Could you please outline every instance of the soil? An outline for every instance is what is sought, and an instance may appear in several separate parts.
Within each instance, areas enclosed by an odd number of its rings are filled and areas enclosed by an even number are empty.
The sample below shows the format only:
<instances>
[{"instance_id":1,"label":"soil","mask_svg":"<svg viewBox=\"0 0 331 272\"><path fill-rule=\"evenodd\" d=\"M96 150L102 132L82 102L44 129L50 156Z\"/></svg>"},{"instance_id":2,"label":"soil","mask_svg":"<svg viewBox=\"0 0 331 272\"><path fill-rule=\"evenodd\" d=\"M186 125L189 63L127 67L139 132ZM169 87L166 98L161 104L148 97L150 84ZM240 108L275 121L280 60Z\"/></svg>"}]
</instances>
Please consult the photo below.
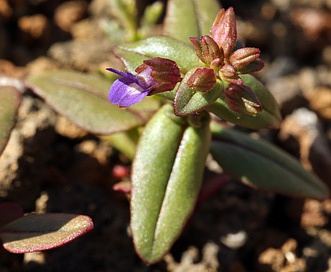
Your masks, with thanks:
<instances>
[{"instance_id":1,"label":"soil","mask_svg":"<svg viewBox=\"0 0 331 272\"><path fill-rule=\"evenodd\" d=\"M53 111L45 102L31 92L26 90L18 115L18 119L7 146L0 158L0 201L13 201L21 205L25 212L56 212L85 214L91 217L95 225L94 230L65 246L44 252L15 255L3 250L0 255L0 271L6 272L29 271L101 271L154 271L182 271L267 272L277 271L286 272L314 272L331 271L331 200L298 199L252 189L236 181L231 182L198 205L183 234L160 263L148 266L141 261L134 250L129 229L129 204L125 195L112 189L121 175L129 170L130 166L128 159L99 138L84 131ZM331 188L331 129L331 0L264 0L243 1L221 1L224 7L234 6L238 19L239 36L249 46L260 47L266 66L258 75L274 95L280 106L284 119L278 130L257 132L263 137L299 159L303 166L316 174ZM93 72L119 64L110 53L114 42L100 29L100 22L110 13L105 7L107 1L100 0L86 1L48 1L0 0L0 76L22 79L28 74L55 68L69 68L85 72ZM149 1L139 1L140 11Z\"/></svg>"}]
</instances>

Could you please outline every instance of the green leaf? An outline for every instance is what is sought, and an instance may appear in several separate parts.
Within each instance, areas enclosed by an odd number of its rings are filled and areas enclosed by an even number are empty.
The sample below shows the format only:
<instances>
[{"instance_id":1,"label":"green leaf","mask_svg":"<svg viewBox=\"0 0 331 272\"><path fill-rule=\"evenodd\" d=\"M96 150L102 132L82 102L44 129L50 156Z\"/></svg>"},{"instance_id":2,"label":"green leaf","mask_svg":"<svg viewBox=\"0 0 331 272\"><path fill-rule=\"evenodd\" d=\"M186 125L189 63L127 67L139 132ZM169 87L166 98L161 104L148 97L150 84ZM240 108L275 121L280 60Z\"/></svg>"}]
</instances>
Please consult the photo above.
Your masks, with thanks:
<instances>
[{"instance_id":1,"label":"green leaf","mask_svg":"<svg viewBox=\"0 0 331 272\"><path fill-rule=\"evenodd\" d=\"M200 112L213 103L220 96L223 91L223 84L218 80L215 85L212 89L207 92L202 92L196 91L192 88L187 85L187 81L197 68L193 68L186 74L178 88L175 98L174 103L174 108L176 116L187 116L195 113Z\"/></svg>"},{"instance_id":2,"label":"green leaf","mask_svg":"<svg viewBox=\"0 0 331 272\"><path fill-rule=\"evenodd\" d=\"M140 135L139 133L139 129L137 128L123 132L114 133L110 135L103 136L102 138L109 142L112 146L118 150L126 156L131 160L133 160L136 150L137 143ZM138 113L146 120L150 119L153 114L159 109L161 105L160 100L157 96L148 96L139 103L131 106L130 109Z\"/></svg>"},{"instance_id":3,"label":"green leaf","mask_svg":"<svg viewBox=\"0 0 331 272\"><path fill-rule=\"evenodd\" d=\"M106 3L109 5L110 11L112 15L116 20L122 26L124 31L123 31L122 35L127 36L127 39L132 40L136 39L137 37L137 10L136 1L134 0L113 0Z\"/></svg>"},{"instance_id":4,"label":"green leaf","mask_svg":"<svg viewBox=\"0 0 331 272\"><path fill-rule=\"evenodd\" d=\"M103 136L102 138L110 143L110 145L118 150L126 156L131 160L133 160L136 150L137 143L139 136L137 129L132 130L124 132L114 133L110 135Z\"/></svg>"},{"instance_id":5,"label":"green leaf","mask_svg":"<svg viewBox=\"0 0 331 272\"><path fill-rule=\"evenodd\" d=\"M75 124L90 132L100 134L108 134L128 130L144 124L144 120L140 115L129 109L121 109L117 106L111 104L107 98L107 93L110 87L111 83L103 78L95 75L90 75L72 71L60 70L55 71L49 71L31 75L27 79L28 84L34 92L40 96L59 113L65 116Z\"/></svg>"},{"instance_id":6,"label":"green leaf","mask_svg":"<svg viewBox=\"0 0 331 272\"><path fill-rule=\"evenodd\" d=\"M226 103L224 95L219 98L215 103L210 106L207 110L213 113L224 120L230 122L234 124L253 129L270 128L277 128L280 124L282 118L278 107L277 103L272 95L264 85L254 77L251 75L241 75L241 77L244 81L244 84L252 89L257 96L262 105L263 111L260 112L255 116L235 112L230 109Z\"/></svg>"},{"instance_id":7,"label":"green leaf","mask_svg":"<svg viewBox=\"0 0 331 272\"><path fill-rule=\"evenodd\" d=\"M11 132L16 122L17 111L21 102L22 95L15 87L9 86L0 86L0 99L1 103L0 110L0 154L2 153L8 141Z\"/></svg>"},{"instance_id":8,"label":"green leaf","mask_svg":"<svg viewBox=\"0 0 331 272\"><path fill-rule=\"evenodd\" d=\"M206 157L208 153L210 141L209 116L204 116L199 127L188 127L184 120L174 116L172 106L166 105L151 119L144 130L137 148L136 156L133 164L132 175L131 220L131 227L134 241L137 252L146 263L154 263L160 260L169 250L180 234L194 207L200 188Z\"/></svg>"},{"instance_id":9,"label":"green leaf","mask_svg":"<svg viewBox=\"0 0 331 272\"><path fill-rule=\"evenodd\" d=\"M145 29L151 31L151 28L157 24L157 22L160 18L164 10L164 3L160 1L156 1L145 8L143 16L142 16L140 24L141 24L141 28L139 30Z\"/></svg>"},{"instance_id":10,"label":"green leaf","mask_svg":"<svg viewBox=\"0 0 331 272\"><path fill-rule=\"evenodd\" d=\"M214 0L203 1L199 0L172 0L168 2L166 15L164 27L164 34L190 44L189 37L199 37L203 35L208 35L213 22L217 14L220 9L220 6L218 2Z\"/></svg>"},{"instance_id":11,"label":"green leaf","mask_svg":"<svg viewBox=\"0 0 331 272\"><path fill-rule=\"evenodd\" d=\"M198 59L195 53L194 47L180 41L169 37L161 36L154 36L137 42L124 44L114 49L114 53L119 56L122 61L129 72L133 73L138 66L142 64L143 60L156 57L160 57L169 59L175 61L180 68L181 72L185 73L193 67L198 66Z\"/></svg>"},{"instance_id":12,"label":"green leaf","mask_svg":"<svg viewBox=\"0 0 331 272\"><path fill-rule=\"evenodd\" d=\"M48 214L31 214L20 218L0 228L0 237L3 242L3 245L5 249L13 253L22 253L38 251L50 249L61 246L70 242L80 236L93 229L93 222L89 217L81 215L67 214L54 214L50 213Z\"/></svg>"},{"instance_id":13,"label":"green leaf","mask_svg":"<svg viewBox=\"0 0 331 272\"><path fill-rule=\"evenodd\" d=\"M213 129L215 140L211 145L211 152L214 158L221 166L225 171L238 178L247 184L261 189L270 190L283 194L292 196L324 199L328 197L328 189L313 173L309 172L302 167L300 163L288 154L267 142L266 141L254 139L242 133L229 129L218 126Z\"/></svg>"}]
</instances>

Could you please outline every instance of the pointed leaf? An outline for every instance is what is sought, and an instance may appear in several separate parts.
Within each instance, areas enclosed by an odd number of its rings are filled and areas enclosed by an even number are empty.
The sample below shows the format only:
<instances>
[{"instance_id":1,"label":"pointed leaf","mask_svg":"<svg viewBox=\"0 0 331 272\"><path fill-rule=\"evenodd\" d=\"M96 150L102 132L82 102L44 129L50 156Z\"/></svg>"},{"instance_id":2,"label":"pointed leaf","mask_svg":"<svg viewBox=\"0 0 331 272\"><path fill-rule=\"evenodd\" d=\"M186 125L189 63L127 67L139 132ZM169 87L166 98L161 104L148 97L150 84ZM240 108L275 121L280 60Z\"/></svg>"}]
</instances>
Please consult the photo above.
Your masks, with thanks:
<instances>
[{"instance_id":1,"label":"pointed leaf","mask_svg":"<svg viewBox=\"0 0 331 272\"><path fill-rule=\"evenodd\" d=\"M235 112L230 109L226 103L224 95L219 98L215 103L209 106L207 110L213 113L224 120L230 122L234 124L253 129L270 128L276 128L279 126L281 119L281 115L277 103L272 95L263 84L251 75L241 75L241 77L244 81L244 84L252 89L256 95L262 106L263 110L255 116L252 115Z\"/></svg>"},{"instance_id":2,"label":"pointed leaf","mask_svg":"<svg viewBox=\"0 0 331 272\"><path fill-rule=\"evenodd\" d=\"M195 53L193 46L191 46L178 40L169 37L161 36L154 36L137 42L124 44L118 47L114 51L114 53L119 56L129 72L133 73L138 66L142 64L143 60L150 58L156 57L160 57L169 59L175 61L180 68L181 72L185 73L193 67L198 66L198 58Z\"/></svg>"},{"instance_id":3,"label":"pointed leaf","mask_svg":"<svg viewBox=\"0 0 331 272\"><path fill-rule=\"evenodd\" d=\"M67 214L31 214L20 218L4 226L0 230L0 237L4 244L3 245L5 249L13 253L22 253L38 251L50 249L61 246L70 242L80 236L93 229L93 222L89 217L81 215Z\"/></svg>"},{"instance_id":4,"label":"pointed leaf","mask_svg":"<svg viewBox=\"0 0 331 272\"><path fill-rule=\"evenodd\" d=\"M199 37L203 35L209 34L212 24L217 13L220 9L220 6L217 1L213 0L204 1L198 0L172 0L168 2L166 15L164 29L164 34L172 37L187 43L190 43L188 37Z\"/></svg>"},{"instance_id":5,"label":"pointed leaf","mask_svg":"<svg viewBox=\"0 0 331 272\"><path fill-rule=\"evenodd\" d=\"M56 71L49 71L34 75L30 75L27 79L27 83L32 90L46 100L56 111L65 116L77 125L93 133L106 134L128 130L143 124L144 120L140 116L129 109L125 110L111 104L107 98L107 93L111 85L109 81L97 76L80 73L72 71L58 70Z\"/></svg>"},{"instance_id":6,"label":"pointed leaf","mask_svg":"<svg viewBox=\"0 0 331 272\"><path fill-rule=\"evenodd\" d=\"M1 103L0 110L0 155L5 147L8 141L11 131L15 125L17 112L18 108L20 104L22 95L15 87L11 86L0 86L0 99Z\"/></svg>"},{"instance_id":7,"label":"pointed leaf","mask_svg":"<svg viewBox=\"0 0 331 272\"><path fill-rule=\"evenodd\" d=\"M138 145L132 171L131 223L132 234L137 252L147 263L154 263L161 259L168 251L181 232L194 207L200 188L204 166L210 143L209 116L204 116L200 127L188 127L183 120L173 115L173 107L167 104L150 120L145 129Z\"/></svg>"},{"instance_id":8,"label":"pointed leaf","mask_svg":"<svg viewBox=\"0 0 331 272\"><path fill-rule=\"evenodd\" d=\"M307 171L301 166L301 164L288 154L265 141L251 138L244 134L230 129L223 128L218 126L214 128L215 141L212 142L211 151L214 158L221 166L225 171L236 177L241 179L246 184L262 189L275 191L275 192L292 196L305 197L323 199L328 197L328 189L314 174Z\"/></svg>"},{"instance_id":9,"label":"pointed leaf","mask_svg":"<svg viewBox=\"0 0 331 272\"><path fill-rule=\"evenodd\" d=\"M193 68L187 73L182 81L179 86L175 96L174 105L175 114L178 116L186 116L191 115L195 113L200 112L213 103L220 96L223 91L223 84L219 81L217 81L213 88L206 92L200 92L193 89L189 87L187 83L189 78L194 72L198 68Z\"/></svg>"}]
</instances>

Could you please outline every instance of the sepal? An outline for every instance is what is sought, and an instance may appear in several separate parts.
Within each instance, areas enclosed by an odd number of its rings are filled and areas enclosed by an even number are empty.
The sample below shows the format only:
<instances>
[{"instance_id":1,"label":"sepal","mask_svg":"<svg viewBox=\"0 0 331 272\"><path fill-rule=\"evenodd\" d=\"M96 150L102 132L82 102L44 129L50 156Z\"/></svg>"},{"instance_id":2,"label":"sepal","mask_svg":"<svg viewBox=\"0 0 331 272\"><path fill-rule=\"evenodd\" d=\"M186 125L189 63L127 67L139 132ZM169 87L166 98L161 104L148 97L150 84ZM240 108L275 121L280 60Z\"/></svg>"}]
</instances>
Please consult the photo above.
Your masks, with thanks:
<instances>
[{"instance_id":1,"label":"sepal","mask_svg":"<svg viewBox=\"0 0 331 272\"><path fill-rule=\"evenodd\" d=\"M200 38L192 37L190 37L190 41L193 43L197 55L202 62L208 65L209 65L216 59L218 59L218 62L221 63L223 62L223 58L224 58L222 49L219 48L217 44L210 36L206 35L205 35Z\"/></svg>"},{"instance_id":2,"label":"sepal","mask_svg":"<svg viewBox=\"0 0 331 272\"><path fill-rule=\"evenodd\" d=\"M209 68L199 68L195 70L195 71L189 78L187 84L189 87L194 89L197 91L202 92L206 92L208 91L215 85L216 81L214 70Z\"/></svg>"},{"instance_id":3,"label":"sepal","mask_svg":"<svg viewBox=\"0 0 331 272\"><path fill-rule=\"evenodd\" d=\"M263 108L263 111L257 113L256 116L235 112L231 110L225 101L225 96L223 95L208 107L206 110L211 112L220 118L231 123L241 126L253 129L271 128L275 128L279 127L282 118L280 112L279 108L275 99L266 87L259 81L251 75L240 75L244 82L244 85L250 87L255 93L261 104Z\"/></svg>"},{"instance_id":4,"label":"sepal","mask_svg":"<svg viewBox=\"0 0 331 272\"><path fill-rule=\"evenodd\" d=\"M202 69L196 67L189 71L185 76L181 82L176 92L174 102L174 106L175 114L179 116L187 116L203 111L207 107L213 103L219 98L222 93L224 88L223 83L219 80L217 80L213 87L209 91L205 92L198 91L194 88L188 85L189 80L194 73L199 69Z\"/></svg>"},{"instance_id":5,"label":"sepal","mask_svg":"<svg viewBox=\"0 0 331 272\"><path fill-rule=\"evenodd\" d=\"M249 114L255 116L259 112L263 111L261 104L258 99L254 92L248 87L244 85L240 86L235 84L231 84L224 90L225 98L226 102L230 108L231 109L236 112L240 113Z\"/></svg>"},{"instance_id":6,"label":"sepal","mask_svg":"<svg viewBox=\"0 0 331 272\"><path fill-rule=\"evenodd\" d=\"M235 69L240 71L241 70L245 68L247 66L254 61L256 61L260 56L260 50L257 48L250 47L247 47L236 50L232 55L231 53L230 60L230 61L232 65Z\"/></svg>"},{"instance_id":7,"label":"sepal","mask_svg":"<svg viewBox=\"0 0 331 272\"><path fill-rule=\"evenodd\" d=\"M236 20L234 11L232 6L225 11L224 9L220 10L214 21L213 25L211 29L211 36L215 41L219 47L223 49L224 54L225 58L229 56L236 44L237 38Z\"/></svg>"}]
</instances>

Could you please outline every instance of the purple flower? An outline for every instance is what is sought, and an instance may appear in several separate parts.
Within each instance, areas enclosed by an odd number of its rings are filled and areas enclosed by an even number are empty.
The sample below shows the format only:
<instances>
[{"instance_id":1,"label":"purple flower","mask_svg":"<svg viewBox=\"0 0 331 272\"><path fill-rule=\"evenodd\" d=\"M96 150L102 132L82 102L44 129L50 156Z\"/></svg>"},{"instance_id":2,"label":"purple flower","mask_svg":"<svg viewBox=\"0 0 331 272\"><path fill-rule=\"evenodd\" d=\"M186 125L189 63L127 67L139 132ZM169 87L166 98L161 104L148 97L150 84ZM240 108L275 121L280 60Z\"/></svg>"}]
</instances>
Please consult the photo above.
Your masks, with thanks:
<instances>
[{"instance_id":1,"label":"purple flower","mask_svg":"<svg viewBox=\"0 0 331 272\"><path fill-rule=\"evenodd\" d=\"M116 80L111 87L108 95L109 101L113 104L117 104L121 107L126 107L139 102L148 95L148 89L140 83L136 76L130 73L122 72L112 68L107 68L108 71L115 73L121 76L121 78Z\"/></svg>"},{"instance_id":2,"label":"purple flower","mask_svg":"<svg viewBox=\"0 0 331 272\"><path fill-rule=\"evenodd\" d=\"M141 101L145 96L167 91L172 90L180 80L180 70L175 62L164 58L153 58L145 61L136 70L137 74L136 75L126 72L122 72L112 68L105 69L121 76L121 78L117 79L110 88L108 96L109 100L112 104L117 104L121 107L127 107Z\"/></svg>"}]
</instances>

